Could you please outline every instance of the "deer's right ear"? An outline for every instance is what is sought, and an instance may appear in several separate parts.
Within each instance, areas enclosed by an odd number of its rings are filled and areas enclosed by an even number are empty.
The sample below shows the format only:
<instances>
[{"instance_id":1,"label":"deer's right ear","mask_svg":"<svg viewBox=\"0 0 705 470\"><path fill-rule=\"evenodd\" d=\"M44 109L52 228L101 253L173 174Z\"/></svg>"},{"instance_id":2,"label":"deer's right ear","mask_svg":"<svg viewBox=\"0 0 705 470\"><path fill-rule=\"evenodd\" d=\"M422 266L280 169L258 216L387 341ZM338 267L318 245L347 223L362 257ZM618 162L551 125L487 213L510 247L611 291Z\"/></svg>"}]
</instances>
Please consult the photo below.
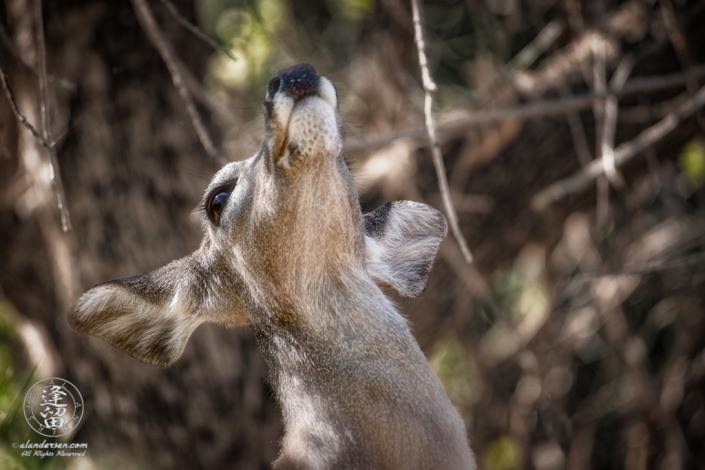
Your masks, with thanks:
<instances>
[{"instance_id":1,"label":"deer's right ear","mask_svg":"<svg viewBox=\"0 0 705 470\"><path fill-rule=\"evenodd\" d=\"M363 217L363 223L365 235L368 272L380 287L391 288L402 296L414 298L423 293L439 246L447 231L447 224L443 214L427 205L409 201L386 203Z\"/></svg>"},{"instance_id":2,"label":"deer's right ear","mask_svg":"<svg viewBox=\"0 0 705 470\"><path fill-rule=\"evenodd\" d=\"M221 307L227 312L228 306L213 305L224 297L211 291L215 285L218 289L235 287L220 275L197 261L193 255L173 262L164 267L149 273L116 280L97 285L81 296L68 314L68 323L76 331L98 337L138 360L152 366L167 367L179 358L185 347L187 340L198 325L205 321L214 320L210 312ZM238 323L236 319L231 319L230 323ZM210 279L217 275L219 279Z\"/></svg>"}]
</instances>

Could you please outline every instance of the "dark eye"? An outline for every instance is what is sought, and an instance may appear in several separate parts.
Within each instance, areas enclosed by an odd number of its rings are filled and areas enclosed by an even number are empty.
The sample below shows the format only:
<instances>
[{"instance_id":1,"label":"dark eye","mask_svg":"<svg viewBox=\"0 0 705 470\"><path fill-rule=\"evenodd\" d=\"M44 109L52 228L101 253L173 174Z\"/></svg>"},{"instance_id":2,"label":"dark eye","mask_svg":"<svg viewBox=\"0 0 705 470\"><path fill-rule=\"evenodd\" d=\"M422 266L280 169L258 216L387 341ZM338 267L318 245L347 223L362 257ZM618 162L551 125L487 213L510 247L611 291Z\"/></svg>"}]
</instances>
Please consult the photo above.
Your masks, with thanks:
<instances>
[{"instance_id":1,"label":"dark eye","mask_svg":"<svg viewBox=\"0 0 705 470\"><path fill-rule=\"evenodd\" d=\"M213 223L217 223L220 217L220 216L226 205L231 193L231 190L223 190L212 195L208 203L207 208L208 215Z\"/></svg>"}]
</instances>

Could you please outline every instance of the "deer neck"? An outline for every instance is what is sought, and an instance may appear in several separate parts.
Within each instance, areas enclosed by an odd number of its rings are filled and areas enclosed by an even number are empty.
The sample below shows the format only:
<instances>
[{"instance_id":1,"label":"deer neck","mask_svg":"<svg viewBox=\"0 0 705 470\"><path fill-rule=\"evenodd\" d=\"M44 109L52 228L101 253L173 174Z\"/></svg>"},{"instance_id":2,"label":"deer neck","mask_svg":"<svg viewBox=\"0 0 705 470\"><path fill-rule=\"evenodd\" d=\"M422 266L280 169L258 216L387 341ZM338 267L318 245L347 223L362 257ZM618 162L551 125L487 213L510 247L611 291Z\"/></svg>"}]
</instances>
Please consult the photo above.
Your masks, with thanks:
<instances>
[{"instance_id":1,"label":"deer neck","mask_svg":"<svg viewBox=\"0 0 705 470\"><path fill-rule=\"evenodd\" d=\"M368 362L380 366L388 362L393 362L395 356L413 351L421 354L409 331L406 322L372 280L359 282L343 281L337 278L327 280L320 296L313 301L302 304L292 304L292 310L285 313L257 315L264 320L253 324L253 329L270 368L273 384L278 390L279 399L284 401L291 392L291 384L307 384L308 390L313 393L315 389L330 390L330 381L340 379L351 380L356 378L352 365L362 372Z\"/></svg>"}]
</instances>

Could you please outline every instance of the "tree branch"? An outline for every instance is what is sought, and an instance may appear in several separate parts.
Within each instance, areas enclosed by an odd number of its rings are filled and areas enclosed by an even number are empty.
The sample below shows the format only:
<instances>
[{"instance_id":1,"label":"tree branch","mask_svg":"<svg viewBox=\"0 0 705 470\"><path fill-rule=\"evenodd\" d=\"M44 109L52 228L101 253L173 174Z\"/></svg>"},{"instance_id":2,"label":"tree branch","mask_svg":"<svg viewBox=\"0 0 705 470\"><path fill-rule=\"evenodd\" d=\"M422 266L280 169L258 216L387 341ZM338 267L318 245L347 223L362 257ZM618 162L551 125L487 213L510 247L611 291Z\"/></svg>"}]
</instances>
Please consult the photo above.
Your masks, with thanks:
<instances>
[{"instance_id":1,"label":"tree branch","mask_svg":"<svg viewBox=\"0 0 705 470\"><path fill-rule=\"evenodd\" d=\"M532 118L555 115L575 110L580 110L590 107L595 100L604 100L609 94L619 97L642 93L646 93L683 85L687 80L705 78L705 65L690 68L689 72L657 76L638 78L627 81L620 91L616 91L609 88L605 93L599 94L594 93L579 95L557 100L541 100L517 106L464 113L463 116L439 123L435 128L440 134L462 132L474 125L498 122L513 118ZM410 138L420 140L426 132L424 126L418 125L399 130L394 132L350 139L345 142L345 151L349 153L359 153L381 148L400 138Z\"/></svg>"},{"instance_id":2,"label":"tree branch","mask_svg":"<svg viewBox=\"0 0 705 470\"><path fill-rule=\"evenodd\" d=\"M684 256L669 260L650 263L639 266L627 266L620 268L595 271L589 271L579 274L580 277L588 279L609 276L613 276L645 274L662 271L676 267L705 262L705 252L701 252L693 255Z\"/></svg>"},{"instance_id":3,"label":"tree branch","mask_svg":"<svg viewBox=\"0 0 705 470\"><path fill-rule=\"evenodd\" d=\"M544 27L530 43L515 56L507 65L508 69L513 72L526 69L560 37L565 28L564 24L558 20L553 20Z\"/></svg>"},{"instance_id":4,"label":"tree branch","mask_svg":"<svg viewBox=\"0 0 705 470\"><path fill-rule=\"evenodd\" d=\"M451 229L458 243L464 258L468 264L472 263L472 255L459 227L457 215L451 199L440 147L436 134L435 125L432 109L433 95L437 88L430 74L426 54L426 43L421 22L420 5L420 0L412 0L412 11L415 40L417 48L425 96L424 105L425 125L431 148L432 156L437 175L440 191Z\"/></svg>"},{"instance_id":5,"label":"tree branch","mask_svg":"<svg viewBox=\"0 0 705 470\"><path fill-rule=\"evenodd\" d=\"M20 111L17 104L11 87L9 83L9 79L1 60L0 61L0 79L7 98L15 115L19 121L33 136L41 145L48 148L50 146L36 129Z\"/></svg>"},{"instance_id":6,"label":"tree branch","mask_svg":"<svg viewBox=\"0 0 705 470\"><path fill-rule=\"evenodd\" d=\"M577 111L573 110L564 112L567 121L569 126L575 151L579 161L584 166L589 164L592 159L588 144L586 135L579 115ZM559 91L562 98L570 97L570 91L567 85L563 84Z\"/></svg>"},{"instance_id":7,"label":"tree branch","mask_svg":"<svg viewBox=\"0 0 705 470\"><path fill-rule=\"evenodd\" d=\"M217 50L236 62L237 58L233 54L223 48L182 15L170 0L161 0L161 1L180 24L200 39L205 42L214 49Z\"/></svg>"},{"instance_id":8,"label":"tree branch","mask_svg":"<svg viewBox=\"0 0 705 470\"><path fill-rule=\"evenodd\" d=\"M618 100L614 94L610 94L605 99L604 104L603 125L601 135L601 152L605 173L610 182L617 188L622 188L624 185L624 179L616 169L614 159L614 137L617 123L618 105ZM610 82L610 89L619 92L624 85L634 65L634 60L630 55L621 60Z\"/></svg>"},{"instance_id":9,"label":"tree branch","mask_svg":"<svg viewBox=\"0 0 705 470\"><path fill-rule=\"evenodd\" d=\"M689 117L705 104L705 85L688 101L680 106L673 112L657 123L643 131L635 138L618 146L614 151L614 160L616 167L624 164L637 154L662 138L675 129L682 120ZM593 180L604 172L604 167L602 159L595 159L590 164L574 175L559 181L549 186L534 196L531 201L531 207L535 210L542 210L552 203L568 195L582 190Z\"/></svg>"},{"instance_id":10,"label":"tree branch","mask_svg":"<svg viewBox=\"0 0 705 470\"><path fill-rule=\"evenodd\" d=\"M60 172L58 157L53 141L53 137L51 129L51 121L50 104L46 66L46 49L44 31L42 0L35 0L34 6L37 40L38 62L39 81L41 98L40 105L40 111L42 116L43 126L44 141L51 144L46 146L49 152L52 169L51 179L54 187L58 207L61 217L62 231L67 232L72 230L69 211L66 202L66 198Z\"/></svg>"},{"instance_id":11,"label":"tree branch","mask_svg":"<svg viewBox=\"0 0 705 470\"><path fill-rule=\"evenodd\" d=\"M137 17L143 29L154 46L158 50L170 73L174 84L185 105L187 112L204 148L212 160L219 165L225 165L228 161L219 149L213 143L199 115L193 100L182 76L174 50L160 29L148 5L145 0L131 0Z\"/></svg>"},{"instance_id":12,"label":"tree branch","mask_svg":"<svg viewBox=\"0 0 705 470\"><path fill-rule=\"evenodd\" d=\"M612 154L604 155L603 151L606 103L610 96L606 96L605 100L596 100L591 103L595 120L597 149L596 153L603 162L605 175L598 177L596 183L596 212L597 226L601 229L606 226L609 215L609 182L617 189L622 187L622 179L618 176L613 163ZM593 36L590 45L592 60L592 78L591 82L594 94L606 94L607 87L606 76L606 39L602 32ZM604 19L604 1L596 0L596 9L599 13L599 22L601 26Z\"/></svg>"}]
</instances>

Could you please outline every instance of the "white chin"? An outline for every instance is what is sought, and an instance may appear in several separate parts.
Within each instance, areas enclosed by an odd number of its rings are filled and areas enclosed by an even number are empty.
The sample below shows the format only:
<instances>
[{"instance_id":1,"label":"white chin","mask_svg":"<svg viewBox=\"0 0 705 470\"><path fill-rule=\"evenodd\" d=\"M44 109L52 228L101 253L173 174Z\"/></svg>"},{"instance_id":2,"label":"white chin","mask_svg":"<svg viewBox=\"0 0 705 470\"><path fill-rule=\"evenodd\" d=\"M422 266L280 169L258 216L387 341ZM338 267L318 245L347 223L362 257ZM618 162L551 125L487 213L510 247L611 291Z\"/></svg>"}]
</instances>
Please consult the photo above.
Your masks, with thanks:
<instances>
[{"instance_id":1,"label":"white chin","mask_svg":"<svg viewBox=\"0 0 705 470\"><path fill-rule=\"evenodd\" d=\"M331 104L328 98L324 96L310 96L299 101L292 111L289 121L287 132L290 144L296 146L303 156L323 153L336 155L341 151L342 147L335 108Z\"/></svg>"}]
</instances>

